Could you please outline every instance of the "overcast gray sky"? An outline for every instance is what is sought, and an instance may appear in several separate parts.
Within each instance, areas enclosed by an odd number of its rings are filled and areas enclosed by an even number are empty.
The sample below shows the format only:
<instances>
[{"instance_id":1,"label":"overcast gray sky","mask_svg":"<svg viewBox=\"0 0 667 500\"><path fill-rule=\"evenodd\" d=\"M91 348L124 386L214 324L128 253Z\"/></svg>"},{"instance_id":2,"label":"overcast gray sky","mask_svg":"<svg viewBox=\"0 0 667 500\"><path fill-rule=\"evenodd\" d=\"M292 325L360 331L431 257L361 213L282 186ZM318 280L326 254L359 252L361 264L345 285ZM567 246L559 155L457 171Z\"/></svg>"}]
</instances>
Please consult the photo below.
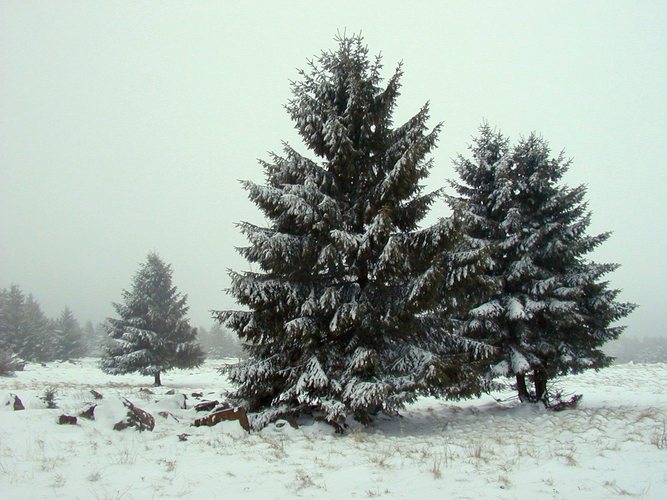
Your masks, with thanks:
<instances>
[{"instance_id":1,"label":"overcast gray sky","mask_svg":"<svg viewBox=\"0 0 667 500\"><path fill-rule=\"evenodd\" d=\"M245 269L249 267L233 248L245 242L233 224L243 219L261 223L261 213L247 199L236 179L264 179L257 160L286 140L305 152L283 107L289 97L289 80L320 50L333 48L336 31L363 32L371 53L382 52L388 76L401 59L405 72L396 118L404 121L430 100L432 123L445 122L429 184L438 188L454 175L451 158L463 151L484 118L514 139L535 130L574 160L566 181L570 184L587 183L594 232L612 230L615 234L592 256L598 260L623 264L609 279L623 290L622 297L642 306L625 321L630 335L664 335L667 321L665 248L667 113L667 3L663 1L510 2L300 1L280 2L0 1L0 288L15 283L36 296L47 314L54 316L67 304L81 321L99 321L113 313L112 307L149 251L155 250L173 266L175 284L189 296L190 316L196 325L211 325L209 310L235 306L222 290L228 286L226 268ZM433 217L448 213L442 203L434 208Z\"/></svg>"}]
</instances>

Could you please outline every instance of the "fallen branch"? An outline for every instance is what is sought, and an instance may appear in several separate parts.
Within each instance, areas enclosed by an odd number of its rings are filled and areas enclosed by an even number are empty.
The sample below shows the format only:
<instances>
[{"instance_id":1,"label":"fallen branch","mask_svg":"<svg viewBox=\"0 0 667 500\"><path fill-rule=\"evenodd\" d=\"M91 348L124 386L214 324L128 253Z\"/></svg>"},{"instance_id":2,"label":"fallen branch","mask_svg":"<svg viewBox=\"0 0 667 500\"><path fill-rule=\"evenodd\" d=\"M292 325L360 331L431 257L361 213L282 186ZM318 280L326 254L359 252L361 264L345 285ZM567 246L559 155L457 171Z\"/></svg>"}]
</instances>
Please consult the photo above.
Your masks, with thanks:
<instances>
[{"instance_id":1,"label":"fallen branch","mask_svg":"<svg viewBox=\"0 0 667 500\"><path fill-rule=\"evenodd\" d=\"M82 411L79 415L80 417L85 418L89 420L95 420L94 412L96 407L97 407L97 404L92 404L89 408L84 411Z\"/></svg>"},{"instance_id":2,"label":"fallen branch","mask_svg":"<svg viewBox=\"0 0 667 500\"><path fill-rule=\"evenodd\" d=\"M199 403L194 406L195 411L199 412L202 411L210 411L214 409L219 403L219 401L215 400L211 401L206 401Z\"/></svg>"},{"instance_id":3,"label":"fallen branch","mask_svg":"<svg viewBox=\"0 0 667 500\"><path fill-rule=\"evenodd\" d=\"M574 394L570 399L565 401L558 399L553 402L545 402L545 407L553 411L561 411L566 409L575 408L583 396L580 394Z\"/></svg>"},{"instance_id":4,"label":"fallen branch","mask_svg":"<svg viewBox=\"0 0 667 500\"><path fill-rule=\"evenodd\" d=\"M250 430L250 425L248 419L246 410L242 408L235 409L231 408L214 412L204 417L196 419L195 420L193 425L197 427L202 426L213 426L223 421L230 421L237 420L243 429L249 432Z\"/></svg>"},{"instance_id":5,"label":"fallen branch","mask_svg":"<svg viewBox=\"0 0 667 500\"><path fill-rule=\"evenodd\" d=\"M149 413L135 405L125 398L123 398L123 404L128 410L126 417L122 420L116 423L113 428L115 430L123 430L129 427L135 427L140 431L147 430L151 431L154 429L155 423L154 417Z\"/></svg>"}]
</instances>

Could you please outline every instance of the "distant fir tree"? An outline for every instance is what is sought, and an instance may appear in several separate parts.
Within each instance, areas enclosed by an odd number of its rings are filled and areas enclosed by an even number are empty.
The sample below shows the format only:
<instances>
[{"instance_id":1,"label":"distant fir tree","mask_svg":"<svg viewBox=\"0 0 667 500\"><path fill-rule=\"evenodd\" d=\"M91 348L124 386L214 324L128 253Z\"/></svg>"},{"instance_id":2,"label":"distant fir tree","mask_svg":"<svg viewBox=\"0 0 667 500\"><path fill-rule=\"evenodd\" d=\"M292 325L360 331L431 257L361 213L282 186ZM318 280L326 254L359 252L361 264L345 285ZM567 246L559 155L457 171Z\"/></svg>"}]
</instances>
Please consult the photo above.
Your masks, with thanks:
<instances>
[{"instance_id":1,"label":"distant fir tree","mask_svg":"<svg viewBox=\"0 0 667 500\"><path fill-rule=\"evenodd\" d=\"M231 293L247 311L220 311L216 317L239 334L251 358L227 371L236 388L230 395L231 400L250 409L251 423L256 429L281 416L314 413L337 425L349 415L368 423L378 411L393 413L421 393L457 393L456 372L445 355L447 343L442 326L430 312L437 301L437 290L447 271L444 249L452 237L450 224L444 221L422 231L418 225L439 193L425 193L421 182L428 174L432 163L427 158L435 144L440 126L427 130L428 105L404 124L395 128L392 119L402 73L400 65L383 88L380 57L370 60L361 36L338 37L338 49L320 55L292 86L293 98L286 107L305 145L319 158L314 162L285 144L283 156L275 155L263 164L267 184L242 183L252 201L261 209L269 223L265 228L244 222L239 226L251 244L239 251L250 262L259 265L259 272L231 272Z\"/></svg>"},{"instance_id":2,"label":"distant fir tree","mask_svg":"<svg viewBox=\"0 0 667 500\"><path fill-rule=\"evenodd\" d=\"M0 348L4 345L5 341L5 335L8 330L7 315L7 310L6 312L7 304L7 293L4 288L0 290Z\"/></svg>"},{"instance_id":3,"label":"distant fir tree","mask_svg":"<svg viewBox=\"0 0 667 500\"><path fill-rule=\"evenodd\" d=\"M102 324L98 324L96 328L91 321L87 321L84 325L83 330L83 335L86 347L86 355L95 356L101 355L104 343L106 339L106 332Z\"/></svg>"},{"instance_id":4,"label":"distant fir tree","mask_svg":"<svg viewBox=\"0 0 667 500\"><path fill-rule=\"evenodd\" d=\"M13 354L24 360L41 362L53 360L53 345L51 323L42 311L38 302L31 294L25 295L18 285L11 285L9 289L2 290L0 294L0 345L5 351Z\"/></svg>"},{"instance_id":5,"label":"distant fir tree","mask_svg":"<svg viewBox=\"0 0 667 500\"><path fill-rule=\"evenodd\" d=\"M84 325L82 329L82 333L86 347L86 355L92 355L96 352L96 348L98 344L96 337L96 333L92 321L88 320Z\"/></svg>"},{"instance_id":6,"label":"distant fir tree","mask_svg":"<svg viewBox=\"0 0 667 500\"><path fill-rule=\"evenodd\" d=\"M4 289L2 295L2 312L0 328L0 347L5 352L16 355L21 355L27 331L25 317L25 295L18 285L12 284L8 289Z\"/></svg>"},{"instance_id":7,"label":"distant fir tree","mask_svg":"<svg viewBox=\"0 0 667 500\"><path fill-rule=\"evenodd\" d=\"M585 200L585 186L570 188L558 184L571 163L562 155L551 157L548 143L533 133L511 149L507 139L484 124L471 147L472 158L458 157L457 168L461 181L452 184L459 195L448 198L456 218L461 221L470 250L487 249L488 264L476 274L478 286L470 291L459 325L462 336L493 345L497 353L488 359L487 378L502 376L515 377L519 398L523 401L548 401L547 382L556 376L605 367L613 360L600 349L604 343L619 336L624 327L615 325L615 321L628 315L636 306L616 301L619 290L610 289L603 277L618 267L614 264L598 264L587 259L586 255L608 238L609 233L591 236L586 233L591 219ZM534 383L531 390L526 378Z\"/></svg>"},{"instance_id":8,"label":"distant fir tree","mask_svg":"<svg viewBox=\"0 0 667 500\"><path fill-rule=\"evenodd\" d=\"M53 332L52 323L42 311L38 301L30 293L26 298L23 306L23 310L25 329L25 333L20 354L23 359L39 362L43 362L52 361L57 356L56 341Z\"/></svg>"},{"instance_id":9,"label":"distant fir tree","mask_svg":"<svg viewBox=\"0 0 667 500\"><path fill-rule=\"evenodd\" d=\"M8 298L6 289L2 288L0 291L0 353L5 352L9 352L9 328L7 314L7 304Z\"/></svg>"},{"instance_id":10,"label":"distant fir tree","mask_svg":"<svg viewBox=\"0 0 667 500\"><path fill-rule=\"evenodd\" d=\"M9 328L7 316L7 300L8 302L7 291L4 289L0 289L0 376L12 375L14 371L14 354L9 341Z\"/></svg>"},{"instance_id":11,"label":"distant fir tree","mask_svg":"<svg viewBox=\"0 0 667 500\"><path fill-rule=\"evenodd\" d=\"M14 371L22 370L25 364L22 357L24 349L24 342L27 331L25 321L25 297L23 293L17 285L11 285L9 289L0 289L0 376L6 376L13 375Z\"/></svg>"},{"instance_id":12,"label":"distant fir tree","mask_svg":"<svg viewBox=\"0 0 667 500\"><path fill-rule=\"evenodd\" d=\"M218 323L214 323L209 331L204 327L198 327L198 336L201 347L205 351L207 358L241 358L245 356L240 342L234 333L223 327Z\"/></svg>"},{"instance_id":13,"label":"distant fir tree","mask_svg":"<svg viewBox=\"0 0 667 500\"><path fill-rule=\"evenodd\" d=\"M87 348L83 332L78 322L70 309L67 306L61 313L59 317L53 321L52 329L55 342L55 359L66 360L80 358L86 354Z\"/></svg>"},{"instance_id":14,"label":"distant fir tree","mask_svg":"<svg viewBox=\"0 0 667 500\"><path fill-rule=\"evenodd\" d=\"M215 323L210 330L210 336L217 338L221 338L219 344L219 356L226 358L235 358L244 359L248 357L244 350L241 342L236 334L228 329L222 327L219 323Z\"/></svg>"},{"instance_id":15,"label":"distant fir tree","mask_svg":"<svg viewBox=\"0 0 667 500\"><path fill-rule=\"evenodd\" d=\"M161 373L174 368L186 368L198 366L203 362L204 356L197 342L197 331L190 326L186 316L188 309L186 304L187 296L180 294L172 283L172 267L164 263L156 253L150 253L134 277L131 291L123 290L123 303L113 304L119 318L108 318L107 325L109 338L101 363L102 369L111 374L120 374L134 372L154 376L155 385L161 385Z\"/></svg>"}]
</instances>

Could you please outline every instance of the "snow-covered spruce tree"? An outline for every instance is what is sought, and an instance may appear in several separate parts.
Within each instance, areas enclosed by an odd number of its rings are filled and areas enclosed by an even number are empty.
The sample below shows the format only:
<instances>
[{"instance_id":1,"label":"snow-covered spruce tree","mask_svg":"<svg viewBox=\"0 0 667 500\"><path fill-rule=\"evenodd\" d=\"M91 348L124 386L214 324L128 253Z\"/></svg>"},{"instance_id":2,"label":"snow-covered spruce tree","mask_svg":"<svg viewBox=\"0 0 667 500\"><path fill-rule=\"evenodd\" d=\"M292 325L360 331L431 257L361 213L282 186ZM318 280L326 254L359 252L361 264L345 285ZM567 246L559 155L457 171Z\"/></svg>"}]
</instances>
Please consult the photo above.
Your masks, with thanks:
<instances>
[{"instance_id":1,"label":"snow-covered spruce tree","mask_svg":"<svg viewBox=\"0 0 667 500\"><path fill-rule=\"evenodd\" d=\"M241 255L261 268L256 272L231 273L231 293L247 310L217 312L217 318L235 331L244 342L251 358L227 371L236 388L229 396L232 401L249 409L252 427L259 428L276 418L310 413L338 425L349 415L368 423L378 411L394 412L421 393L464 395L456 386L456 370L449 365L445 336L439 320L428 312L437 304L437 290L446 272L445 248L452 238L450 223L443 221L423 231L417 228L438 193L425 193L420 183L428 174L432 162L427 158L435 144L439 126L427 130L428 105L401 126L394 127L392 119L402 73L400 65L383 88L380 57L370 60L361 36L339 37L337 50L321 54L292 86L293 98L286 107L305 145L319 158L314 162L285 144L283 156L274 155L265 163L266 185L243 182L251 200L260 208L269 222L266 228L246 223L239 224L251 245L240 249Z\"/></svg>"},{"instance_id":2,"label":"snow-covered spruce tree","mask_svg":"<svg viewBox=\"0 0 667 500\"><path fill-rule=\"evenodd\" d=\"M0 376L5 376L12 375L16 369L16 361L14 351L9 339L9 324L7 307L8 309L8 292L4 289L0 289Z\"/></svg>"},{"instance_id":3,"label":"snow-covered spruce tree","mask_svg":"<svg viewBox=\"0 0 667 500\"><path fill-rule=\"evenodd\" d=\"M13 354L20 355L23 349L24 340L26 336L25 307L25 296L19 286L12 284L9 289L4 289L2 295L2 321L0 325L0 347L6 352Z\"/></svg>"},{"instance_id":4,"label":"snow-covered spruce tree","mask_svg":"<svg viewBox=\"0 0 667 500\"><path fill-rule=\"evenodd\" d=\"M52 325L55 348L55 359L65 360L79 358L86 354L86 344L83 332L78 322L69 308L65 307L58 318L54 320Z\"/></svg>"},{"instance_id":5,"label":"snow-covered spruce tree","mask_svg":"<svg viewBox=\"0 0 667 500\"><path fill-rule=\"evenodd\" d=\"M26 360L41 362L52 361L56 356L56 341L53 334L52 322L46 316L41 309L38 301L29 293L25 300L23 308L24 322L26 331L25 336L20 354Z\"/></svg>"},{"instance_id":6,"label":"snow-covered spruce tree","mask_svg":"<svg viewBox=\"0 0 667 500\"><path fill-rule=\"evenodd\" d=\"M519 397L523 401L542 401L548 405L547 381L557 376L607 366L612 360L599 349L604 343L619 336L624 328L613 323L630 313L635 305L616 301L619 290L610 289L603 277L618 267L614 264L598 264L587 259L586 255L608 238L609 233L591 236L586 233L591 219L585 203L585 186L570 188L558 184L571 163L562 154L552 159L547 143L534 133L511 149L507 139L484 124L471 147L472 158L459 157L456 167L462 181L453 185L459 196L447 198L457 218L462 221L467 243L471 249L487 248L489 259L487 266L478 272L477 281L481 286L469 291L468 309L463 312L460 323L462 335L497 347L496 354L488 359L487 377L506 376L515 378ZM532 391L527 384L527 376L534 382Z\"/></svg>"},{"instance_id":7,"label":"snow-covered spruce tree","mask_svg":"<svg viewBox=\"0 0 667 500\"><path fill-rule=\"evenodd\" d=\"M157 254L151 252L133 278L132 289L123 291L123 303L115 303L114 307L119 317L107 319L107 332L109 337L101 363L102 369L111 374L120 374L132 372L139 372L144 375L153 375L155 385L161 385L161 373L174 368L186 368L198 366L203 362L204 357L196 338L196 330L190 326L185 316L188 310L186 303L187 296L180 294L172 283L172 267L163 262Z\"/></svg>"},{"instance_id":8,"label":"snow-covered spruce tree","mask_svg":"<svg viewBox=\"0 0 667 500\"><path fill-rule=\"evenodd\" d=\"M8 311L8 295L7 290L3 288L4 289L0 289L0 360L4 359L7 363L13 353L13 349L10 343ZM0 373L3 373L1 366L0 368ZM11 370L7 370L8 373Z\"/></svg>"},{"instance_id":9,"label":"snow-covered spruce tree","mask_svg":"<svg viewBox=\"0 0 667 500\"><path fill-rule=\"evenodd\" d=\"M0 345L3 349L16 355L25 360L34 361L49 361L53 359L53 342L51 336L52 332L50 320L44 315L38 302L30 293L26 297L18 285L12 285L9 289L0 291Z\"/></svg>"}]
</instances>

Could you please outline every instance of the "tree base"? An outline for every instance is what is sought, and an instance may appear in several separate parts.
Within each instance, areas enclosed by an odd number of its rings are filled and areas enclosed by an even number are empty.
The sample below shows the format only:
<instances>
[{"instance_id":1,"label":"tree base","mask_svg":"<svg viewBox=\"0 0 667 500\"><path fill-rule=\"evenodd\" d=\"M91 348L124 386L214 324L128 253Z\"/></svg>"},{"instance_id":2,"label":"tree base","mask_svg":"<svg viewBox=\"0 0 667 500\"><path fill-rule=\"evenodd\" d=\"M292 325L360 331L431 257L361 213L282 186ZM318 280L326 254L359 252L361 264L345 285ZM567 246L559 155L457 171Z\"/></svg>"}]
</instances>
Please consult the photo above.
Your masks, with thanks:
<instances>
[{"instance_id":1,"label":"tree base","mask_svg":"<svg viewBox=\"0 0 667 500\"><path fill-rule=\"evenodd\" d=\"M561 411L565 409L576 407L582 396L581 394L575 394L569 400L563 401L561 392L551 393L547 390L547 378L543 371L539 370L535 370L531 377L534 385L534 392L530 391L526 382L526 374L516 374L516 388L519 400L523 403L535 403L542 402L546 408L555 411Z\"/></svg>"}]
</instances>

